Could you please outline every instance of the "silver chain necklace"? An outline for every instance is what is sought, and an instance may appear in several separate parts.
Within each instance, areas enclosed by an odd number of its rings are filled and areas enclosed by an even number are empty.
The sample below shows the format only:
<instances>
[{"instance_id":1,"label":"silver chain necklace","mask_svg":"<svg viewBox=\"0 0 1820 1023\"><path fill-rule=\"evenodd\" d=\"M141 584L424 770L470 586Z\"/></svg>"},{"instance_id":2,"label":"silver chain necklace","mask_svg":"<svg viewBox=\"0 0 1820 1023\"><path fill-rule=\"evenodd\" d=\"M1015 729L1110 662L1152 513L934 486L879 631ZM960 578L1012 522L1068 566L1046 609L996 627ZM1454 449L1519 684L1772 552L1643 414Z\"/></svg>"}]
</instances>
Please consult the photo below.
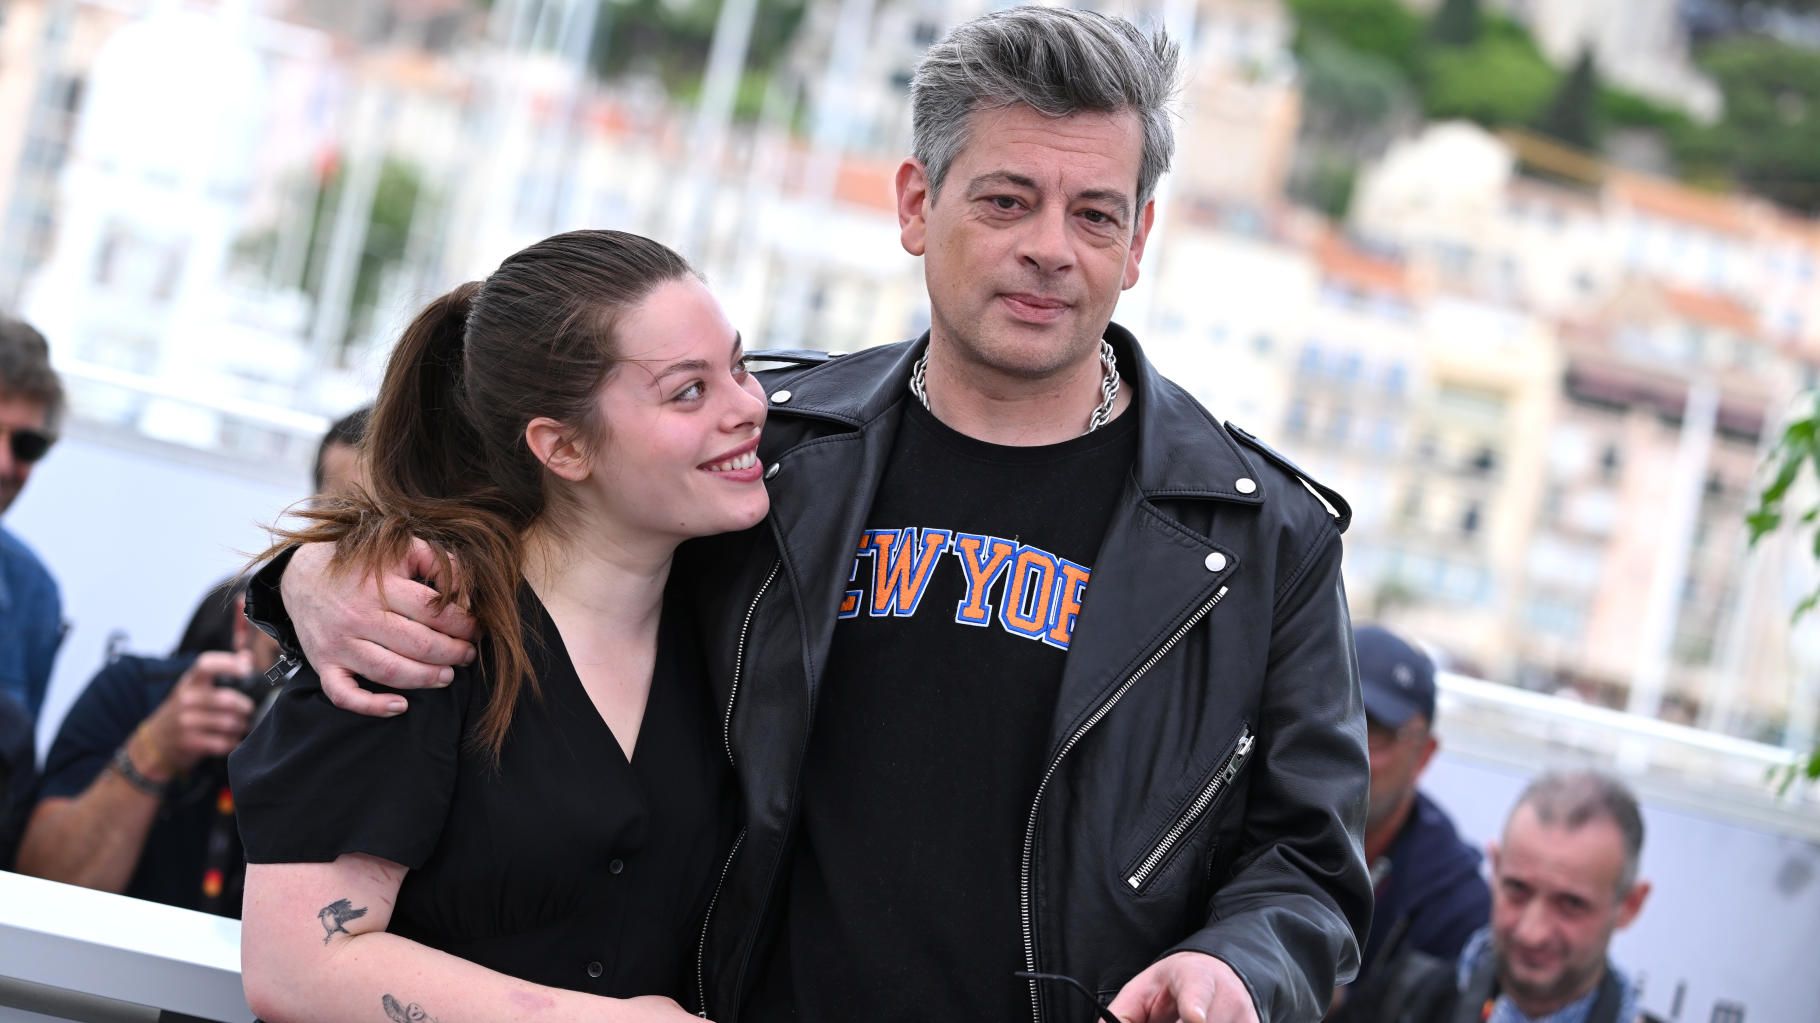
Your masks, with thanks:
<instances>
[{"instance_id":1,"label":"silver chain necklace","mask_svg":"<svg viewBox=\"0 0 1820 1023\"><path fill-rule=\"evenodd\" d=\"M1083 435L1092 433L1109 422L1120 391L1121 381L1117 371L1116 354L1109 342L1102 340L1100 358L1103 370L1102 389L1103 399L1091 415ZM925 350L913 367L909 383L909 389L927 411L931 411L925 381L929 352Z\"/></svg>"}]
</instances>

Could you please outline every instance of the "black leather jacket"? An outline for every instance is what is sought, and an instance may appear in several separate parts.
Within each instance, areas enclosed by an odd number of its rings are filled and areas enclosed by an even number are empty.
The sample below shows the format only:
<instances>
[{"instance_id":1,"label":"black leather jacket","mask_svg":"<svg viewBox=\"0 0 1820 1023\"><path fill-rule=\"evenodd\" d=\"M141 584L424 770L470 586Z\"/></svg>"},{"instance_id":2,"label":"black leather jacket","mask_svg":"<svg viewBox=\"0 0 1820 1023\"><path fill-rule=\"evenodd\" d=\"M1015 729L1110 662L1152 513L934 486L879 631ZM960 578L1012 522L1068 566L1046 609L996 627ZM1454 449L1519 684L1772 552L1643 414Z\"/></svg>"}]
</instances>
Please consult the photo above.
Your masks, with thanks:
<instances>
[{"instance_id":1,"label":"black leather jacket","mask_svg":"<svg viewBox=\"0 0 1820 1023\"><path fill-rule=\"evenodd\" d=\"M1263 1021L1318 1021L1336 983L1352 978L1372 896L1360 844L1368 789L1364 723L1339 564L1347 507L1249 435L1220 423L1148 364L1131 335L1114 324L1109 330L1140 421L1138 459L1101 548L1061 682L1047 770L1020 813L1026 821L1021 897L1027 969L1068 974L1108 996L1165 953L1191 949L1219 956L1245 979ZM721 1023L734 1023L779 908L805 747L851 560L898 428L918 340L765 375L771 411L761 448L773 507L767 521L750 531L687 545L672 578L693 589L708 627L706 643L726 752L738 771L748 819L730 853L703 932L696 1006ZM1079 1016L1065 991L1032 985L1038 1022Z\"/></svg>"}]
</instances>

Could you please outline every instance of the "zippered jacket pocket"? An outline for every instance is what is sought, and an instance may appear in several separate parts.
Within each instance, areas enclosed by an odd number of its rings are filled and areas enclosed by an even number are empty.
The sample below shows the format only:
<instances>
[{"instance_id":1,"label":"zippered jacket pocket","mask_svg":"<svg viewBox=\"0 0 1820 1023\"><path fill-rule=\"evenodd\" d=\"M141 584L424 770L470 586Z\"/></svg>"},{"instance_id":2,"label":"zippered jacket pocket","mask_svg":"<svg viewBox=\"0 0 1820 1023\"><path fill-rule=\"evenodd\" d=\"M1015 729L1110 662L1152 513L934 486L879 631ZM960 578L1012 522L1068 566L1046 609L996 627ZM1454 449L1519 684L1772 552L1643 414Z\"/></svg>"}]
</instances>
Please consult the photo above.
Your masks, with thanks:
<instances>
[{"instance_id":1,"label":"zippered jacket pocket","mask_svg":"<svg viewBox=\"0 0 1820 1023\"><path fill-rule=\"evenodd\" d=\"M1194 832L1233 787L1253 752L1256 739L1248 725L1244 725L1232 747L1213 772L1163 830L1150 842L1146 843L1143 853L1125 869L1123 881L1128 890L1141 895L1168 865Z\"/></svg>"}]
</instances>

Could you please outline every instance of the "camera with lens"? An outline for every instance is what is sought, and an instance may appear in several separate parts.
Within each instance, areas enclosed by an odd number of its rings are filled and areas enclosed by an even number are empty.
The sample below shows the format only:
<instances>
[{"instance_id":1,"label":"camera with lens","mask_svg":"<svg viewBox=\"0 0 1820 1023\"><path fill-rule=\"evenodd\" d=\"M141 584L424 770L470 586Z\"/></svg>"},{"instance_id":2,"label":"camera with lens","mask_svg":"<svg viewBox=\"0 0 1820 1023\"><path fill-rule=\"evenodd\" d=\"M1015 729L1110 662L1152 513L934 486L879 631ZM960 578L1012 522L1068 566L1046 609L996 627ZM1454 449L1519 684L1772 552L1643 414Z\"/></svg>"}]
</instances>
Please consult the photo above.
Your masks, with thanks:
<instances>
[{"instance_id":1,"label":"camera with lens","mask_svg":"<svg viewBox=\"0 0 1820 1023\"><path fill-rule=\"evenodd\" d=\"M247 696L256 705L252 720L255 725L263 718L278 690L281 683L268 678L269 673L256 672L245 675L216 675L214 683L217 687L234 689Z\"/></svg>"}]
</instances>

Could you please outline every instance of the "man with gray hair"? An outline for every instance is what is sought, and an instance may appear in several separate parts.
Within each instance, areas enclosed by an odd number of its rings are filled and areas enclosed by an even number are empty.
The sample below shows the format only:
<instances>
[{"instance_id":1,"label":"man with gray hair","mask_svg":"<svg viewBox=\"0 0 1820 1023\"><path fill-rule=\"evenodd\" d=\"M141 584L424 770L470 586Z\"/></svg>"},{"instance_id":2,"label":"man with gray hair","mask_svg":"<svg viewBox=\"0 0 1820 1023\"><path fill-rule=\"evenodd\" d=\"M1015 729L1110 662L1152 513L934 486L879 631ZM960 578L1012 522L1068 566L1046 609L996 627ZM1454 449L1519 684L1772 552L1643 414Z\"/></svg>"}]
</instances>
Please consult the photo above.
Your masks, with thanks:
<instances>
[{"instance_id":1,"label":"man with gray hair","mask_svg":"<svg viewBox=\"0 0 1820 1023\"><path fill-rule=\"evenodd\" d=\"M895 174L901 245L923 261L932 317L926 337L833 359L817 355L766 379L771 408L761 444L772 514L757 530L687 545L670 578L695 606L726 751L739 777L746 817L710 901L690 997L703 1016L733 1021L1056 1023L1098 1013L1132 1023L1314 1021L1356 968L1371 897L1359 843L1367 795L1364 725L1339 564L1347 506L1246 432L1222 424L1150 365L1133 335L1110 320L1121 291L1134 285L1175 139L1167 105L1176 87L1177 47L1120 19L1060 8L1018 7L967 21L929 51L912 80L913 152ZM329 572L330 551L307 547L267 572L250 601L280 631L279 595L332 700L365 713L403 713L402 695L356 684L355 673L400 689L436 684L471 653L471 626L410 576L434 572L423 549L375 583Z\"/></svg>"},{"instance_id":2,"label":"man with gray hair","mask_svg":"<svg viewBox=\"0 0 1820 1023\"><path fill-rule=\"evenodd\" d=\"M56 582L35 553L5 527L0 527L0 693L19 702L33 717L37 714L48 684L53 659L63 634L60 595ZM51 366L47 342L38 331L22 321L0 316L0 516L8 509L21 492L33 469L53 445L65 398L60 382Z\"/></svg>"},{"instance_id":3,"label":"man with gray hair","mask_svg":"<svg viewBox=\"0 0 1820 1023\"><path fill-rule=\"evenodd\" d=\"M1638 991L1607 957L1612 936L1635 921L1651 888L1638 874L1645 827L1636 799L1620 781L1596 771L1544 774L1525 789L1507 821L1502 841L1491 846L1493 904L1491 925L1470 940L1459 962L1458 978L1462 993L1453 1018L1456 1023L1630 1023L1647 1019L1640 1011Z\"/></svg>"}]
</instances>

